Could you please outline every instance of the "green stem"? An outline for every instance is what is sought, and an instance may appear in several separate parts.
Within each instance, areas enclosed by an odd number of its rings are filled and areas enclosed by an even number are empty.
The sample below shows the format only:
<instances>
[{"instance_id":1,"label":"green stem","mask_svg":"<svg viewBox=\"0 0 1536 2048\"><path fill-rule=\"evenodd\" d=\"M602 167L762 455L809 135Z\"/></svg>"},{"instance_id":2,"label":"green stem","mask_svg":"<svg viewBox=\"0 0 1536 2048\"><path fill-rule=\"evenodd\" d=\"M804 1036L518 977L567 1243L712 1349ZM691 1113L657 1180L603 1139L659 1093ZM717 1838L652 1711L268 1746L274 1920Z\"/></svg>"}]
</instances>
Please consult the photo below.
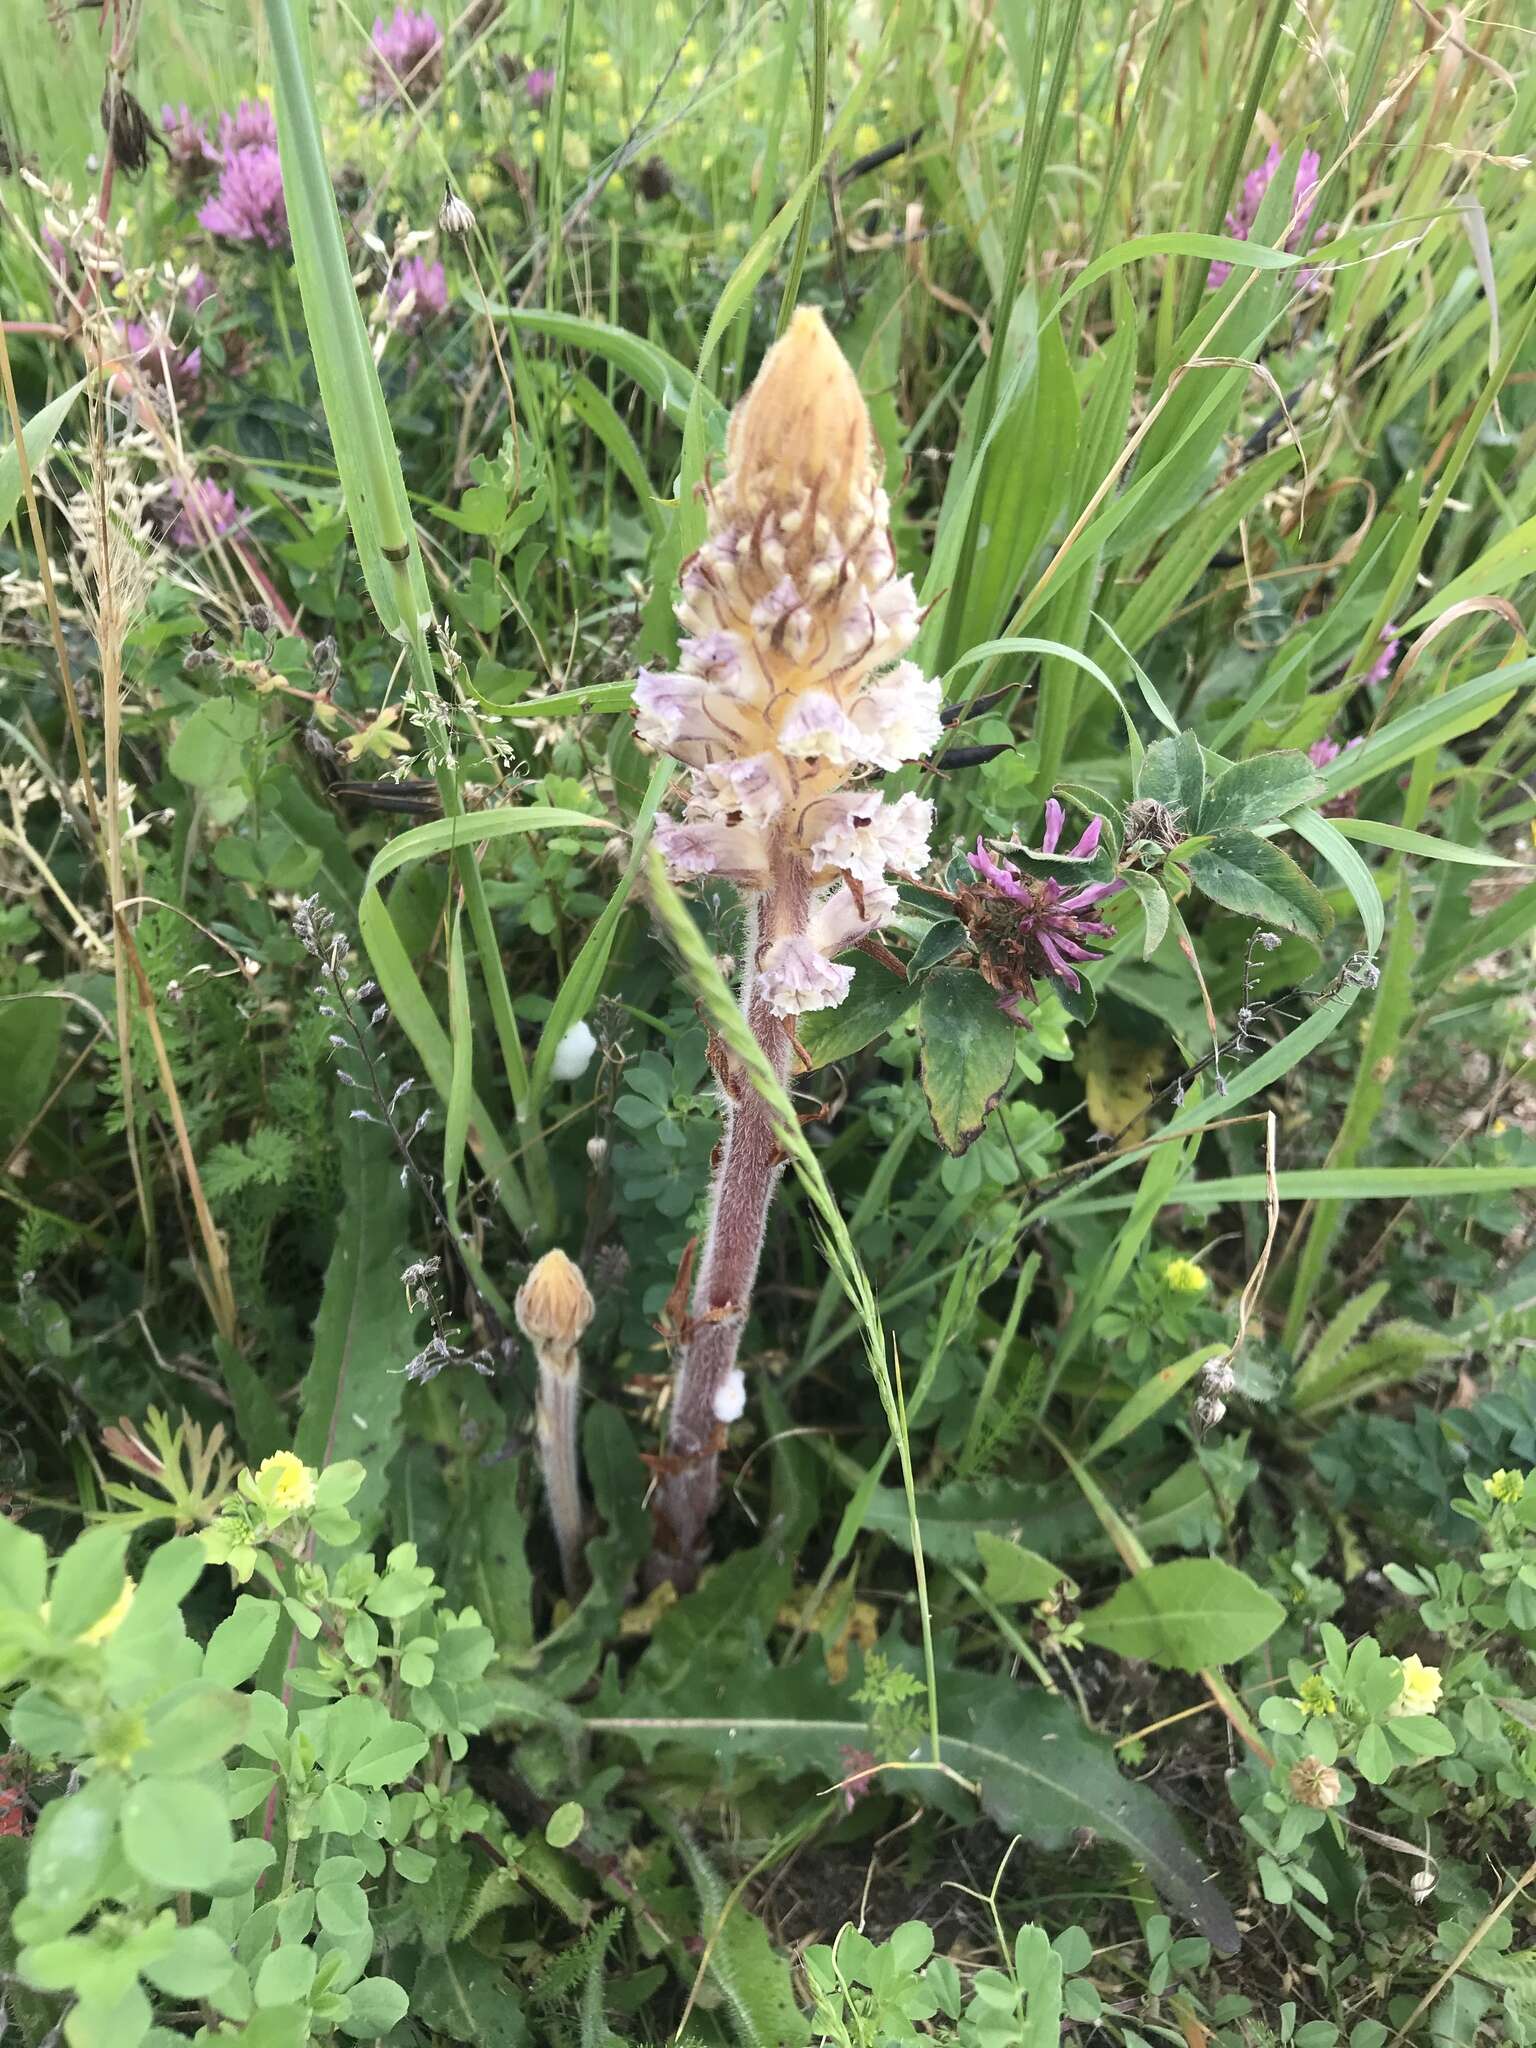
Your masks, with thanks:
<instances>
[{"instance_id":1,"label":"green stem","mask_svg":"<svg viewBox=\"0 0 1536 2048\"><path fill-rule=\"evenodd\" d=\"M809 111L808 170L814 170L821 155L827 108L828 28L826 0L812 0L814 49ZM816 188L813 183L807 191L800 217L776 327L776 339L784 334L797 304L807 252L816 198Z\"/></svg>"}]
</instances>

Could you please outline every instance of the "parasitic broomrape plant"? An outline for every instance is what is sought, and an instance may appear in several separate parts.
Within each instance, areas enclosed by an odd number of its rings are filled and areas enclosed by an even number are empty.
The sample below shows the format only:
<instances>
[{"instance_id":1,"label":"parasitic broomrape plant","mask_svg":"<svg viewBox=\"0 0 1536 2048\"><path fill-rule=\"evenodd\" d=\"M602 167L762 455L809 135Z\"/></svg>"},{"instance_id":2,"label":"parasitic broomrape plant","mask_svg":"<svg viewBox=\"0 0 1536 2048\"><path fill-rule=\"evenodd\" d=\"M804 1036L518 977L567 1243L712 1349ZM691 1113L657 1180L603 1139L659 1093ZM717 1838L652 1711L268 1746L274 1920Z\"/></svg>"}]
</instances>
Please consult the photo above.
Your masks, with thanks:
<instances>
[{"instance_id":1,"label":"parasitic broomrape plant","mask_svg":"<svg viewBox=\"0 0 1536 2048\"><path fill-rule=\"evenodd\" d=\"M853 972L839 957L875 931L897 906L891 876L918 874L928 861L933 805L909 793L888 801L877 777L927 754L940 738L941 687L902 658L922 619L910 578L897 576L872 424L854 375L816 310L800 309L731 419L724 476L710 494L708 538L683 567L677 614L685 632L676 673L641 672L635 691L638 736L688 766L691 786L683 816L659 821L656 842L675 877L720 876L738 888L747 912L740 1002L748 1024L782 1081L790 1073L797 1016L842 1002ZM696 1574L718 1483L718 1451L743 1399L737 1357L782 1160L766 1110L723 1052L717 1056L725 1129L694 1293L679 1339L668 1448L657 1490L655 1574L687 1585Z\"/></svg>"}]
</instances>

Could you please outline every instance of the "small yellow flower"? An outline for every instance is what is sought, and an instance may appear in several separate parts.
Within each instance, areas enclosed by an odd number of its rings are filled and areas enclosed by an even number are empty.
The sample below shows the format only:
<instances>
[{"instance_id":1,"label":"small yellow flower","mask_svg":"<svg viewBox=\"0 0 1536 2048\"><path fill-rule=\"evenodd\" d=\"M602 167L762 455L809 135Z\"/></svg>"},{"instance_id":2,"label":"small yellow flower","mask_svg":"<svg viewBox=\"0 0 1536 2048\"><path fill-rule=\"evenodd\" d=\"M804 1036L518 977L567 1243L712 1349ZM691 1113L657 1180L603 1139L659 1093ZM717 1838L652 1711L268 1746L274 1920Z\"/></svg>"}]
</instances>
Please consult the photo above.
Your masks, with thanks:
<instances>
[{"instance_id":1,"label":"small yellow flower","mask_svg":"<svg viewBox=\"0 0 1536 2048\"><path fill-rule=\"evenodd\" d=\"M1483 1481L1483 1489L1490 1498L1502 1504L1513 1505L1521 1502L1525 1489L1525 1475L1518 1470L1500 1469Z\"/></svg>"},{"instance_id":2,"label":"small yellow flower","mask_svg":"<svg viewBox=\"0 0 1536 2048\"><path fill-rule=\"evenodd\" d=\"M1332 1716L1338 1713L1337 1697L1332 1688L1321 1675L1314 1674L1303 1680L1298 1690L1298 1704L1305 1715L1317 1717Z\"/></svg>"},{"instance_id":3,"label":"small yellow flower","mask_svg":"<svg viewBox=\"0 0 1536 2048\"><path fill-rule=\"evenodd\" d=\"M1177 1257L1169 1261L1164 1271L1165 1284L1172 1293L1194 1296L1205 1292L1209 1284L1208 1277L1202 1266L1189 1258Z\"/></svg>"},{"instance_id":4,"label":"small yellow flower","mask_svg":"<svg viewBox=\"0 0 1536 2048\"><path fill-rule=\"evenodd\" d=\"M470 199L478 206L485 206L495 196L497 189L496 181L489 172L481 170L471 172L466 182Z\"/></svg>"},{"instance_id":5,"label":"small yellow flower","mask_svg":"<svg viewBox=\"0 0 1536 2048\"><path fill-rule=\"evenodd\" d=\"M258 1489L264 1501L272 1507L290 1513L310 1507L315 1499L316 1474L292 1452L280 1451L267 1457L258 1468L256 1476Z\"/></svg>"},{"instance_id":6,"label":"small yellow flower","mask_svg":"<svg viewBox=\"0 0 1536 2048\"><path fill-rule=\"evenodd\" d=\"M856 130L854 138L854 147L857 154L862 155L870 153L878 149L881 142L880 131L873 125L867 122L860 125Z\"/></svg>"},{"instance_id":7,"label":"small yellow flower","mask_svg":"<svg viewBox=\"0 0 1536 2048\"><path fill-rule=\"evenodd\" d=\"M1425 1666L1416 1654L1401 1660L1403 1687L1397 1700L1388 1711L1388 1718L1429 1715L1433 1713L1440 1702L1442 1691L1442 1675L1436 1667Z\"/></svg>"},{"instance_id":8,"label":"small yellow flower","mask_svg":"<svg viewBox=\"0 0 1536 2048\"><path fill-rule=\"evenodd\" d=\"M544 153L546 138L543 126L536 126L532 132L531 139L531 145L535 154L540 156Z\"/></svg>"}]
</instances>

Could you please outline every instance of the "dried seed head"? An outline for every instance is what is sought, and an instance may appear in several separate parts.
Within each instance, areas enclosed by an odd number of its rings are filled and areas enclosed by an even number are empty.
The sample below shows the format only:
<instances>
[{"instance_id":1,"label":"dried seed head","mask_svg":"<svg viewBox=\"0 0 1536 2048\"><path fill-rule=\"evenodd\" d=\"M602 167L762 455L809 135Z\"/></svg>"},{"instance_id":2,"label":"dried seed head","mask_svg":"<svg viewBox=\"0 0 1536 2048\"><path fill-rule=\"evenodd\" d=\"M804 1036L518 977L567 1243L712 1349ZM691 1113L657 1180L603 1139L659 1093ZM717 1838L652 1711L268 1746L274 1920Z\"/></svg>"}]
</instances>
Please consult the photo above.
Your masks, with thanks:
<instances>
[{"instance_id":1,"label":"dried seed head","mask_svg":"<svg viewBox=\"0 0 1536 2048\"><path fill-rule=\"evenodd\" d=\"M1342 1784L1337 1770L1311 1757L1304 1757L1293 1766L1289 1776L1289 1784L1292 1795L1300 1804L1318 1810L1326 1810L1337 1804L1341 1794Z\"/></svg>"},{"instance_id":2,"label":"dried seed head","mask_svg":"<svg viewBox=\"0 0 1536 2048\"><path fill-rule=\"evenodd\" d=\"M538 1352L546 1348L571 1351L578 1343L594 1315L594 1302L579 1268L558 1248L546 1253L533 1267L514 1300L517 1325Z\"/></svg>"},{"instance_id":3,"label":"dried seed head","mask_svg":"<svg viewBox=\"0 0 1536 2048\"><path fill-rule=\"evenodd\" d=\"M838 526L856 500L864 510L877 483L871 464L871 422L855 375L816 308L798 308L786 333L770 350L750 392L732 416L727 445L728 489L745 518L755 518L765 505L793 503L805 490L812 492L817 510Z\"/></svg>"},{"instance_id":4,"label":"dried seed head","mask_svg":"<svg viewBox=\"0 0 1536 2048\"><path fill-rule=\"evenodd\" d=\"M605 1164L609 1149L609 1140L601 1135L592 1135L586 1142L586 1153L590 1164L596 1169L601 1169Z\"/></svg>"},{"instance_id":5,"label":"dried seed head","mask_svg":"<svg viewBox=\"0 0 1536 2048\"><path fill-rule=\"evenodd\" d=\"M475 227L475 216L471 208L453 189L451 185L445 184L444 196L438 218L439 229L445 235L463 239L468 237Z\"/></svg>"}]
</instances>

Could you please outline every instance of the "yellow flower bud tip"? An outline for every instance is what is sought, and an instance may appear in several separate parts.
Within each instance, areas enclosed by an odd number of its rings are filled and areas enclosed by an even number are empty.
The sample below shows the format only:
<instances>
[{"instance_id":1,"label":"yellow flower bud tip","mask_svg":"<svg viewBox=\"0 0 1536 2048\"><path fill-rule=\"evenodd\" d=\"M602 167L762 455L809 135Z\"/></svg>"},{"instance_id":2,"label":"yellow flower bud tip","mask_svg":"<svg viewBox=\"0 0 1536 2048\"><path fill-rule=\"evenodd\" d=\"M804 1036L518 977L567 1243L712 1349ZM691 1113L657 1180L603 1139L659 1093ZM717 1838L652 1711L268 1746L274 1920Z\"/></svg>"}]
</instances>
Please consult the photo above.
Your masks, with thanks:
<instances>
[{"instance_id":1,"label":"yellow flower bud tip","mask_svg":"<svg viewBox=\"0 0 1536 2048\"><path fill-rule=\"evenodd\" d=\"M256 1470L257 1489L264 1502L273 1508L291 1513L312 1506L315 1497L316 1475L294 1452L280 1451L267 1457Z\"/></svg>"},{"instance_id":2,"label":"yellow flower bud tip","mask_svg":"<svg viewBox=\"0 0 1536 2048\"><path fill-rule=\"evenodd\" d=\"M136 1592L136 1583L131 1577L127 1577L117 1598L109 1609L74 1639L80 1643L101 1644L113 1635L131 1608ZM39 1611L40 1618L46 1626L51 1616L51 1601L44 1601Z\"/></svg>"},{"instance_id":3,"label":"yellow flower bud tip","mask_svg":"<svg viewBox=\"0 0 1536 2048\"><path fill-rule=\"evenodd\" d=\"M740 514L751 520L769 504L787 508L805 492L813 492L817 511L839 526L853 507L865 513L877 480L871 473L871 422L857 379L817 308L798 308L785 334L768 352L754 385L732 415L728 438L729 493L736 499Z\"/></svg>"},{"instance_id":4,"label":"yellow flower bud tip","mask_svg":"<svg viewBox=\"0 0 1536 2048\"><path fill-rule=\"evenodd\" d=\"M545 1345L567 1350L577 1345L595 1313L593 1299L578 1266L558 1247L542 1256L532 1268L515 1298L515 1314L520 1329L537 1350Z\"/></svg>"}]
</instances>

